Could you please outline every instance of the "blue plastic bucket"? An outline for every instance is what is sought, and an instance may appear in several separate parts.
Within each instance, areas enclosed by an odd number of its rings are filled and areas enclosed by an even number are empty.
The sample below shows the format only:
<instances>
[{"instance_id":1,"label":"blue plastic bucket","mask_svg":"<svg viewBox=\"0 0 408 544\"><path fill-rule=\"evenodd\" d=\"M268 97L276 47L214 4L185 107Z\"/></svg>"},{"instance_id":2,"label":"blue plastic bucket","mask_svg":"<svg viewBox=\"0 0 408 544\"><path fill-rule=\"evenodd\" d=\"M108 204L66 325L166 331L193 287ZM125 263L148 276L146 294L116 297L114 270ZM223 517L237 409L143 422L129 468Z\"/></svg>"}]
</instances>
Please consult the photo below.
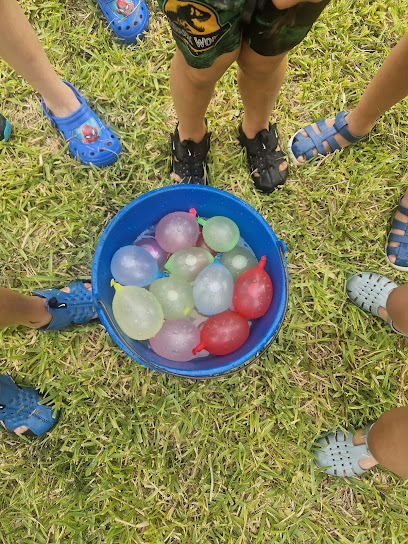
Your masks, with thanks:
<instances>
[{"instance_id":1,"label":"blue plastic bucket","mask_svg":"<svg viewBox=\"0 0 408 544\"><path fill-rule=\"evenodd\" d=\"M250 206L240 199L224 191L214 188L195 185L173 185L149 192L135 199L122 209L112 220L102 234L95 251L92 267L92 283L94 300L100 320L116 344L136 361L150 368L166 373L194 379L201 379L227 375L246 367L260 357L275 338L282 324L286 312L288 293L288 274L284 253L286 248L284 242L278 240L268 223ZM260 318L253 320L249 337L242 347L230 354L222 356L211 355L184 363L170 361L157 355L144 343L131 339L120 330L115 321L112 311L112 300L115 292L111 285L110 262L116 250L125 245L132 244L137 237L167 214L176 211L187 211L191 208L195 208L199 216L208 218L217 215L227 216L238 224L242 237L254 252L258 260L265 254L267 258L265 269L272 279L274 291L271 306L265 315Z\"/></svg>"}]
</instances>

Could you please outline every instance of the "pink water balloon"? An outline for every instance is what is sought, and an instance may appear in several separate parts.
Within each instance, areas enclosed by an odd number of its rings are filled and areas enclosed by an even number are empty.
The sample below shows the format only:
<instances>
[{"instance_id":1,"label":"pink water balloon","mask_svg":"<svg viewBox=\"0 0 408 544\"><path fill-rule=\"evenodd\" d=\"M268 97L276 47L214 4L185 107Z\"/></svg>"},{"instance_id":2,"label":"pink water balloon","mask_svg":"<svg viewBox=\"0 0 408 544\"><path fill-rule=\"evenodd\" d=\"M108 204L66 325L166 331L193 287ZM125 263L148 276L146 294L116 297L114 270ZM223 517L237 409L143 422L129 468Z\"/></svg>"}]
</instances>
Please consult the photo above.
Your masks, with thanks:
<instances>
[{"instance_id":1,"label":"pink water balloon","mask_svg":"<svg viewBox=\"0 0 408 544\"><path fill-rule=\"evenodd\" d=\"M155 233L155 237L160 246L168 253L173 253L181 249L194 246L196 244L199 234L199 226L197 222L195 209L191 209L190 212L173 212L167 215L160 220L156 227Z\"/></svg>"},{"instance_id":2,"label":"pink water balloon","mask_svg":"<svg viewBox=\"0 0 408 544\"><path fill-rule=\"evenodd\" d=\"M238 276L234 286L233 299L233 305L235 310L244 317L251 319L260 317L265 314L271 304L273 292L273 288L271 280L267 273L263 270L266 262L266 257L263 256L256 267L247 270Z\"/></svg>"},{"instance_id":3,"label":"pink water balloon","mask_svg":"<svg viewBox=\"0 0 408 544\"><path fill-rule=\"evenodd\" d=\"M167 255L165 251L161 248L156 239L152 238L144 238L134 242L134 245L142 248L146 250L156 260L159 270L162 270L167 259Z\"/></svg>"},{"instance_id":4,"label":"pink water balloon","mask_svg":"<svg viewBox=\"0 0 408 544\"><path fill-rule=\"evenodd\" d=\"M242 316L230 310L227 310L221 313L211 316L203 325L201 329L200 342L197 346L193 348L193 353L196 354L204 349L210 353L216 355L224 355L233 352L244 344L249 335L249 326L247 320Z\"/></svg>"},{"instance_id":5,"label":"pink water balloon","mask_svg":"<svg viewBox=\"0 0 408 544\"><path fill-rule=\"evenodd\" d=\"M206 250L212 254L215 257L217 253L218 252L214 250L209 247L205 241L203 236L202 231L200 231L199 236L195 245L195 246Z\"/></svg>"},{"instance_id":6,"label":"pink water balloon","mask_svg":"<svg viewBox=\"0 0 408 544\"><path fill-rule=\"evenodd\" d=\"M172 361L185 362L194 359L193 349L200 340L200 334L198 328L188 320L166 320L159 332L154 337L150 338L150 345L157 355Z\"/></svg>"}]
</instances>

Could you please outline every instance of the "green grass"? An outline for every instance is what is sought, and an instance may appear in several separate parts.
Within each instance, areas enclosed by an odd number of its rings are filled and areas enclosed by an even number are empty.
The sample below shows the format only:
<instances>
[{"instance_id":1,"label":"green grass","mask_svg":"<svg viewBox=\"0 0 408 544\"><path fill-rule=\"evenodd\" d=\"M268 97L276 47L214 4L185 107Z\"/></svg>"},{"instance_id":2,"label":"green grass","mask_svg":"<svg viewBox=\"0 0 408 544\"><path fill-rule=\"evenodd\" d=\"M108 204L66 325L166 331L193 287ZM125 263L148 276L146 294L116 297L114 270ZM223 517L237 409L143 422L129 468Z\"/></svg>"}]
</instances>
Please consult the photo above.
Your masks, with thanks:
<instances>
[{"instance_id":1,"label":"green grass","mask_svg":"<svg viewBox=\"0 0 408 544\"><path fill-rule=\"evenodd\" d=\"M33 443L2 433L0 447L0 543L140 544L353 543L403 544L407 542L408 493L406 483L381 468L361 478L342 482L316 472L309 447L320 432L334 426L357 427L374 420L386 410L406 403L407 344L379 320L368 318L345 300L344 280L358 269L379 271L402 283L405 277L386 266L382 250L399 194L407 187L406 100L397 105L381 119L367 140L314 166L291 170L288 184L268 197L254 191L236 138L242 107L236 90L236 73L232 67L222 78L207 116L213 135L211 183L240 197L262 213L289 248L290 296L288 313L278 341L258 364L228 379L196 383L164 376L138 365L117 348L99 323L48 334L18 328L1 332L1 372L10 374L17 382L40 388L64 411L55 431ZM31 288L62 285L74 278L88 278L96 242L110 218L132 199L146 191L169 183L169 136L176 121L167 81L173 48L168 26L154 5L151 9L151 31L142 44L124 47L113 38L94 2L23 1L23 6L59 74L79 87L120 136L125 151L117 164L102 170L80 166L72 159L42 113L36 93L4 64L0 64L2 95L0 109L14 125L12 140L0 149L0 265L2 284L29 293ZM293 52L276 111L282 142L305 123L353 106L389 51L407 29L404 1L334 0L301 46Z\"/></svg>"}]
</instances>

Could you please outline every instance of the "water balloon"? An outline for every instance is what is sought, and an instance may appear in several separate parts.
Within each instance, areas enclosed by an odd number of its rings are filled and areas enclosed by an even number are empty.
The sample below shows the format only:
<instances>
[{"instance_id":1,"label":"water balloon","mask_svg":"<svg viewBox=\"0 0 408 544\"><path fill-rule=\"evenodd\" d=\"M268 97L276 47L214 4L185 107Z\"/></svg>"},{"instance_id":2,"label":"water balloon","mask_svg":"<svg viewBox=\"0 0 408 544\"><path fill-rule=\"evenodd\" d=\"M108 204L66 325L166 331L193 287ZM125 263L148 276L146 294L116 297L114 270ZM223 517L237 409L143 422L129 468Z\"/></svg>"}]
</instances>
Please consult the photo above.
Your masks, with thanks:
<instances>
[{"instance_id":1,"label":"water balloon","mask_svg":"<svg viewBox=\"0 0 408 544\"><path fill-rule=\"evenodd\" d=\"M144 238L134 242L134 245L141 247L151 254L154 259L156 260L159 270L162 270L167 259L167 255L165 251L160 246L157 241L153 238Z\"/></svg>"},{"instance_id":2,"label":"water balloon","mask_svg":"<svg viewBox=\"0 0 408 544\"><path fill-rule=\"evenodd\" d=\"M196 326L188 320L166 320L159 332L154 337L150 338L150 344L155 353L162 357L173 361L184 362L188 361L194 358L193 349L198 343L200 338L200 334Z\"/></svg>"},{"instance_id":3,"label":"water balloon","mask_svg":"<svg viewBox=\"0 0 408 544\"><path fill-rule=\"evenodd\" d=\"M200 338L200 342L193 350L194 355L204 349L210 353L216 355L224 355L233 352L244 344L249 335L249 326L247 320L242 316L231 310L228 310L210 317L202 326Z\"/></svg>"},{"instance_id":4,"label":"water balloon","mask_svg":"<svg viewBox=\"0 0 408 544\"><path fill-rule=\"evenodd\" d=\"M194 281L198 275L203 269L214 261L214 257L205 249L194 247L189 247L175 252L169 259L165 265L165 268L173 275L183 278L185 281L190 282Z\"/></svg>"},{"instance_id":5,"label":"water balloon","mask_svg":"<svg viewBox=\"0 0 408 544\"><path fill-rule=\"evenodd\" d=\"M256 267L247 270L238 277L235 283L233 297L233 305L236 311L245 317L250 319L260 317L265 314L269 307L272 299L273 291L272 283L270 278L264 270L267 257L263 256Z\"/></svg>"},{"instance_id":6,"label":"water balloon","mask_svg":"<svg viewBox=\"0 0 408 544\"><path fill-rule=\"evenodd\" d=\"M253 267L257 266L257 260L255 256L248 249L241 247L237 246L233 249L223 254L220 260L223 265L229 270L234 280L235 281L240 274L246 270Z\"/></svg>"},{"instance_id":7,"label":"water balloon","mask_svg":"<svg viewBox=\"0 0 408 544\"><path fill-rule=\"evenodd\" d=\"M122 247L115 252L111 262L111 272L114 279L122 285L132 285L140 287L145 287L163 275L159 270L156 261L151 254L141 247L132 245Z\"/></svg>"},{"instance_id":8,"label":"water balloon","mask_svg":"<svg viewBox=\"0 0 408 544\"><path fill-rule=\"evenodd\" d=\"M205 315L211 315L219 313L229 308L232 302L234 283L231 275L227 268L220 263L219 256L217 256L213 263L204 268L198 275L193 284L193 298L197 311Z\"/></svg>"},{"instance_id":9,"label":"water balloon","mask_svg":"<svg viewBox=\"0 0 408 544\"><path fill-rule=\"evenodd\" d=\"M137 340L145 340L157 334L162 326L164 318L162 309L155 296L145 289L137 286L123 286L112 280L110 285L115 287L115 293L112 303L112 310L116 321L122 331L131 338Z\"/></svg>"},{"instance_id":10,"label":"water balloon","mask_svg":"<svg viewBox=\"0 0 408 544\"><path fill-rule=\"evenodd\" d=\"M175 276L158 279L156 280L150 285L149 290L157 299L161 305L163 310L164 318L173 320L178 319L183 319L188 316L194 307L192 289L191 285L181 278Z\"/></svg>"},{"instance_id":11,"label":"water balloon","mask_svg":"<svg viewBox=\"0 0 408 544\"><path fill-rule=\"evenodd\" d=\"M207 220L200 218L197 219L198 223L204 226L202 232L204 240L209 247L218 252L226 252L232 250L238 243L240 235L239 229L235 222L228 218L223 216L215 216Z\"/></svg>"},{"instance_id":12,"label":"water balloon","mask_svg":"<svg viewBox=\"0 0 408 544\"><path fill-rule=\"evenodd\" d=\"M190 212L173 212L167 215L160 220L156 227L155 233L155 237L160 246L168 253L173 253L184 248L194 246L197 241L199 234L199 226L195 214L195 210L192 209Z\"/></svg>"}]
</instances>

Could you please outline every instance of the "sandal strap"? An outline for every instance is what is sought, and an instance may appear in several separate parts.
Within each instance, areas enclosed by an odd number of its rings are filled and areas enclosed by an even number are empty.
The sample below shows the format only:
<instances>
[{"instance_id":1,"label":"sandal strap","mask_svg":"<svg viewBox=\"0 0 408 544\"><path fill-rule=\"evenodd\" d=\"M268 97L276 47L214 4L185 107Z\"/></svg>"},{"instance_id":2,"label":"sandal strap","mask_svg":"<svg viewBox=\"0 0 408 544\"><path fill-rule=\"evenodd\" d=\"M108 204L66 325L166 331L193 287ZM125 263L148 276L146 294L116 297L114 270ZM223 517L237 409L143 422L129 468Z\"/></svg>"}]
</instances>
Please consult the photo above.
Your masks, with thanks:
<instances>
[{"instance_id":1,"label":"sandal strap","mask_svg":"<svg viewBox=\"0 0 408 544\"><path fill-rule=\"evenodd\" d=\"M210 147L210 141L211 133L207 132L201 141L197 143L191 140L180 141L178 124L175 131L171 137L172 153L172 172L180 176L183 183L207 185L207 171L206 160Z\"/></svg>"},{"instance_id":2,"label":"sandal strap","mask_svg":"<svg viewBox=\"0 0 408 544\"><path fill-rule=\"evenodd\" d=\"M408 268L408 222L400 221L394 217L392 222L391 229L387 240L386 251L387 256L395 255L396 259L395 263L389 263L393 266L396 266L404 269ZM400 213L408 217L408 208L402 205L402 199L404 195L401 195L397 209ZM393 233L392 229L397 229L403 231L404 234ZM395 242L401 244L396 247L389 246L390 242Z\"/></svg>"},{"instance_id":3,"label":"sandal strap","mask_svg":"<svg viewBox=\"0 0 408 544\"><path fill-rule=\"evenodd\" d=\"M92 294L84 285L82 281L78 281L68 285L70 292L68 293L56 289L34 290L33 294L46 299L46 305L48 310L52 316L51 322L46 326L38 330L44 331L59 330L71 324L82 324L87 323L92 319L96 312L93 303Z\"/></svg>"},{"instance_id":4,"label":"sandal strap","mask_svg":"<svg viewBox=\"0 0 408 544\"><path fill-rule=\"evenodd\" d=\"M282 185L286 180L288 172L287 168L282 171L279 170L279 166L286 160L285 155L282 150L275 149L279 146L278 135L276 124L269 123L268 130L264 129L258 132L254 138L249 139L244 133L242 129L242 125L239 126L239 135L238 139L242 147L246 149L249 164L253 180L257 188L262 191L268 193L274 190L278 185Z\"/></svg>"},{"instance_id":5,"label":"sandal strap","mask_svg":"<svg viewBox=\"0 0 408 544\"><path fill-rule=\"evenodd\" d=\"M359 141L367 136L367 134L360 136L356 136L351 133L348 129L348 123L345 118L350 113L345 111L340 111L336 116L334 126L339 134L343 136L347 141L351 143L355 143Z\"/></svg>"},{"instance_id":6,"label":"sandal strap","mask_svg":"<svg viewBox=\"0 0 408 544\"><path fill-rule=\"evenodd\" d=\"M14 432L19 426L27 426L33 435L40 435L48 431L54 426L58 419L59 415L59 411L55 411L55 417L53 414L55 410L52 406L44 405L40 404L38 391L30 387L18 387L10 376L0 374L0 419L7 430Z\"/></svg>"},{"instance_id":7,"label":"sandal strap","mask_svg":"<svg viewBox=\"0 0 408 544\"><path fill-rule=\"evenodd\" d=\"M335 138L335 134L341 134L349 143L354 143L366 137L368 135L358 136L353 135L347 128L348 124L346 118L349 112L341 111L336 115L334 124L330 127L326 125L326 118L315 122L321 133L316 132L311 123L302 129L307 133L308 138L303 135L299 130L292 139L291 151L296 159L303 155L309 160L316 158L313 153L313 149L317 149L319 155L326 156L330 153L342 148ZM324 142L328 143L330 147L329 153L324 146Z\"/></svg>"}]
</instances>

